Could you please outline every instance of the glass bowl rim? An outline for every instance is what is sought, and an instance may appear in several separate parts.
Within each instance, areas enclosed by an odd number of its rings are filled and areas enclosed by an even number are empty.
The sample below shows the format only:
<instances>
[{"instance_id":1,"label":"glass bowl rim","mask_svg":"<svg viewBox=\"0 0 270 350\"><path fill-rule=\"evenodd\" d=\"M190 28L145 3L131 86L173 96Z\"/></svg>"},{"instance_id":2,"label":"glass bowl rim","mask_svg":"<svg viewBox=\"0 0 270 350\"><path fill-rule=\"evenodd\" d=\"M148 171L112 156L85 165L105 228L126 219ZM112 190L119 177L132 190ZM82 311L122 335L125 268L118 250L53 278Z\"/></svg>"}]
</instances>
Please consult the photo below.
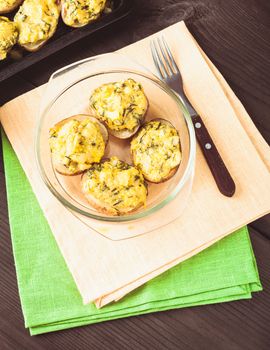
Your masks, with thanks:
<instances>
[{"instance_id":1,"label":"glass bowl rim","mask_svg":"<svg viewBox=\"0 0 270 350\"><path fill-rule=\"evenodd\" d=\"M191 117L185 105L180 96L173 91L169 86L153 74L153 77L147 74L135 70L125 69L115 69L111 70L103 70L82 77L74 81L57 93L57 95L46 104L42 111L39 112L36 131L35 134L35 141L34 145L35 151L35 157L38 170L41 177L46 186L55 197L67 208L72 211L74 211L78 214L94 219L107 222L126 222L144 218L154 213L172 201L177 195L191 176L195 166L196 144L195 133ZM131 214L120 216L102 216L89 213L77 207L64 198L54 187L48 178L42 164L40 152L40 145L39 141L42 128L42 123L47 113L60 96L61 96L73 86L87 79L100 75L113 74L113 73L130 74L139 75L155 84L173 99L181 110L185 119L189 135L189 156L187 165L183 175L175 187L167 197L152 207L139 212L135 212ZM52 79L53 75L49 81L49 83Z\"/></svg>"}]
</instances>

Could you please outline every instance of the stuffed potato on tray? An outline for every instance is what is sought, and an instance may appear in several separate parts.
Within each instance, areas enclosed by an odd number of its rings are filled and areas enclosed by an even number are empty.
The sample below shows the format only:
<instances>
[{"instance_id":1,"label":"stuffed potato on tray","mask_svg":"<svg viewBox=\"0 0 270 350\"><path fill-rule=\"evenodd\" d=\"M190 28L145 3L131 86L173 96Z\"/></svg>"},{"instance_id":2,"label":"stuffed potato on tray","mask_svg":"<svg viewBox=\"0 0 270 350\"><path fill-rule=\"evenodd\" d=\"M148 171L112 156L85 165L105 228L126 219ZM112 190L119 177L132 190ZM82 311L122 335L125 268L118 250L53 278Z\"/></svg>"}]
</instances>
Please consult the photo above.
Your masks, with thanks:
<instances>
[{"instance_id":1,"label":"stuffed potato on tray","mask_svg":"<svg viewBox=\"0 0 270 350\"><path fill-rule=\"evenodd\" d=\"M12 39L4 42L4 38L11 34L6 25L4 29L0 25L0 50L5 50L5 54L0 54L0 60L4 60L12 49L13 46L17 44L27 51L37 51L53 36L57 29L59 21L63 21L65 25L75 28L84 26L96 20L101 16L103 12L108 12L111 10L112 2L107 0L23 0L0 0L0 14L8 14L8 20L14 28L13 32L18 34L13 36ZM7 47L7 49L2 48Z\"/></svg>"}]
</instances>

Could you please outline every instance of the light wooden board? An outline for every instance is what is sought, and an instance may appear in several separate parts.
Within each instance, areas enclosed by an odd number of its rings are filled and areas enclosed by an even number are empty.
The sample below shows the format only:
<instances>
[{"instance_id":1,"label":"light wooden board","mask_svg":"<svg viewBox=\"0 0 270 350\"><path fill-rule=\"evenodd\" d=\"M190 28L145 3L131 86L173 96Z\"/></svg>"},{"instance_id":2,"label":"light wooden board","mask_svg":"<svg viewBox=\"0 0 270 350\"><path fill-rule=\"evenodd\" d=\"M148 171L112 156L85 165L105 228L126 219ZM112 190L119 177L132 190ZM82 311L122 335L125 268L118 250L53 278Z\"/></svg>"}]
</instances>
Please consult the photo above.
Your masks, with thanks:
<instances>
[{"instance_id":1,"label":"light wooden board","mask_svg":"<svg viewBox=\"0 0 270 350\"><path fill-rule=\"evenodd\" d=\"M187 208L181 217L167 226L148 234L128 241L112 242L101 237L80 222L51 195L41 181L34 164L33 135L35 118L37 115L42 88L36 89L6 104L0 111L1 122L28 177L52 230L61 251L74 278L85 303L95 300L99 307L113 300L116 300L148 280L209 246L219 239L270 211L270 191L269 148L259 134L242 106L221 76L207 59L206 60L182 22L163 31L171 47L182 72L187 94L206 123L211 134L236 183L237 189L234 198L226 198L217 191L214 181L199 149L197 154L195 179L192 194ZM153 69L149 46L149 38L142 40L121 51Z\"/></svg>"}]
</instances>

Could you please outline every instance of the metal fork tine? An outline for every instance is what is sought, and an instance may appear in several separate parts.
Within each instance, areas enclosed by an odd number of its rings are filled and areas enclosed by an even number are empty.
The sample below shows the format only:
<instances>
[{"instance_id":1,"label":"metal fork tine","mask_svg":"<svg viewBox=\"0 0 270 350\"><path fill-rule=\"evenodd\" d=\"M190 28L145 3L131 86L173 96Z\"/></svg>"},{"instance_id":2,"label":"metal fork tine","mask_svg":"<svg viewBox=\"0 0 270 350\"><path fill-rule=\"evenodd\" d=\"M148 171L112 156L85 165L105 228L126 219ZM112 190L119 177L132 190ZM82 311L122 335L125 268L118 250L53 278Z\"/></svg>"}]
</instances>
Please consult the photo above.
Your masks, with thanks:
<instances>
[{"instance_id":1,"label":"metal fork tine","mask_svg":"<svg viewBox=\"0 0 270 350\"><path fill-rule=\"evenodd\" d=\"M171 51L165 39L164 40L164 36L162 36L162 40L163 44L165 47L167 53L170 59L171 63L172 66L176 73L179 73L179 70L176 63L174 59Z\"/></svg>"},{"instance_id":2,"label":"metal fork tine","mask_svg":"<svg viewBox=\"0 0 270 350\"><path fill-rule=\"evenodd\" d=\"M150 43L151 51L154 62L155 65L159 75L161 79L164 79L164 77L161 70L158 60L158 57L156 49L154 45L154 43L152 39Z\"/></svg>"},{"instance_id":3,"label":"metal fork tine","mask_svg":"<svg viewBox=\"0 0 270 350\"><path fill-rule=\"evenodd\" d=\"M161 71L158 61L157 57L157 53L154 45L153 40L151 40L150 45L152 56L154 63L158 72L160 78L162 79L164 78Z\"/></svg>"},{"instance_id":4,"label":"metal fork tine","mask_svg":"<svg viewBox=\"0 0 270 350\"><path fill-rule=\"evenodd\" d=\"M166 47L164 46L164 42L163 40L163 46L161 41L160 38L157 39L157 40L161 54L162 54L165 64L166 62L166 66L167 72L170 74L168 75L173 75L174 73L171 66L171 62L169 61L167 56L165 52L166 51ZM165 51L164 48L164 47L165 47Z\"/></svg>"},{"instance_id":5,"label":"metal fork tine","mask_svg":"<svg viewBox=\"0 0 270 350\"><path fill-rule=\"evenodd\" d=\"M160 58L157 46L155 40L152 40L151 43L151 48L152 54L154 61L155 64L157 69L158 70L160 75L162 79L166 79L168 76L166 69L164 65L164 64Z\"/></svg>"}]
</instances>

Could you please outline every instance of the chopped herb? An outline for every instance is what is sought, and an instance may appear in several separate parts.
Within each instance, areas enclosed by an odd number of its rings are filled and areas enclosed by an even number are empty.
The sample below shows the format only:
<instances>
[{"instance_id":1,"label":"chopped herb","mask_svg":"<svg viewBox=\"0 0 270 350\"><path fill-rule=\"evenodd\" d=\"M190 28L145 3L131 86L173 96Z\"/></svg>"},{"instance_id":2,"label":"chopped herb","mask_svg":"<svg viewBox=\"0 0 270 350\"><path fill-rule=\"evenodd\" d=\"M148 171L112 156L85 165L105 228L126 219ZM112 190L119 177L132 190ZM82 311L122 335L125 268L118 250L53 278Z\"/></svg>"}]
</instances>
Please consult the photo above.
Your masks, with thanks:
<instances>
[{"instance_id":1,"label":"chopped herb","mask_svg":"<svg viewBox=\"0 0 270 350\"><path fill-rule=\"evenodd\" d=\"M119 200L113 204L114 206L120 204L122 201L123 203L123 200Z\"/></svg>"},{"instance_id":2,"label":"chopped herb","mask_svg":"<svg viewBox=\"0 0 270 350\"><path fill-rule=\"evenodd\" d=\"M161 126L162 125L161 122L159 122L157 127L156 130L158 130Z\"/></svg>"}]
</instances>

